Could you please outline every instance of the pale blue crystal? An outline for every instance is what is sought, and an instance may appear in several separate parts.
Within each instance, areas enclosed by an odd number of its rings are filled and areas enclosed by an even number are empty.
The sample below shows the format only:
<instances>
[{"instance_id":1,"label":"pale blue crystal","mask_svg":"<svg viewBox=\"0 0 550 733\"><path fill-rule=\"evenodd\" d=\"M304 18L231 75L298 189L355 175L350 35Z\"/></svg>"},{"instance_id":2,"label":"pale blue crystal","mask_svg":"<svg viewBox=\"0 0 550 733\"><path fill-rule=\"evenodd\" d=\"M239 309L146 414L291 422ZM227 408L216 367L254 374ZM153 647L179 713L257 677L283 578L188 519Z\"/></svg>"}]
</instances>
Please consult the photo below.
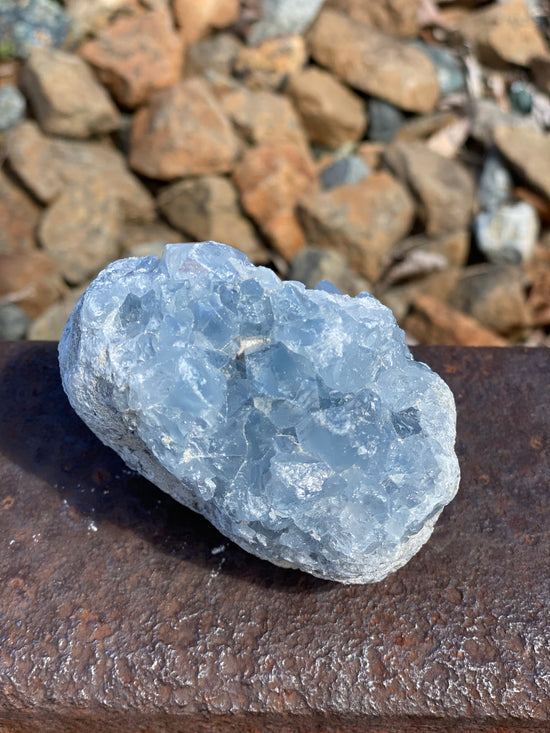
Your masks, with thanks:
<instances>
[{"instance_id":1,"label":"pale blue crystal","mask_svg":"<svg viewBox=\"0 0 550 733\"><path fill-rule=\"evenodd\" d=\"M413 360L391 312L367 293L352 299L324 281L313 291L296 282L281 282L271 270L253 266L242 253L225 245L210 242L167 245L161 258L131 258L113 263L89 286L67 323L60 346L60 363L64 387L74 408L101 439L119 453L127 463L183 503L207 516L222 532L244 548L279 565L300 568L318 576L345 582L373 582L404 564L428 538L441 511L457 491L459 473L454 448L456 417L453 396L444 382L425 365Z\"/></svg>"}]
</instances>

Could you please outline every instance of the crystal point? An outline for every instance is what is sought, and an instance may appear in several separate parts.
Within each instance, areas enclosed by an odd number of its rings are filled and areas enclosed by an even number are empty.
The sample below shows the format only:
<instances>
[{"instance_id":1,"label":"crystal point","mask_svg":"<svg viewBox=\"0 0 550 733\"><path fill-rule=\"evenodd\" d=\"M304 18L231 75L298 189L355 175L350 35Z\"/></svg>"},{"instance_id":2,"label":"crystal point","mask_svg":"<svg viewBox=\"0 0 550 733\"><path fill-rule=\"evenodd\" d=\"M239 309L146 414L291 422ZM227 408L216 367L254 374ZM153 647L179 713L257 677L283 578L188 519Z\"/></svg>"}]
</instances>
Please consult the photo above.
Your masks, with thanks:
<instances>
[{"instance_id":1,"label":"crystal point","mask_svg":"<svg viewBox=\"0 0 550 733\"><path fill-rule=\"evenodd\" d=\"M441 511L456 493L460 474L454 450L456 416L453 396L443 381L425 365L413 360L391 312L368 293L351 299L325 283L313 291L296 282L281 282L271 270L253 266L242 253L222 244L205 242L167 245L162 256L120 260L107 267L87 289L68 320L59 348L62 383L74 409L104 443L118 452L127 464L184 504L206 516L221 532L249 551L282 567L296 567L320 577L353 584L377 581L406 563L428 538Z\"/></svg>"}]
</instances>

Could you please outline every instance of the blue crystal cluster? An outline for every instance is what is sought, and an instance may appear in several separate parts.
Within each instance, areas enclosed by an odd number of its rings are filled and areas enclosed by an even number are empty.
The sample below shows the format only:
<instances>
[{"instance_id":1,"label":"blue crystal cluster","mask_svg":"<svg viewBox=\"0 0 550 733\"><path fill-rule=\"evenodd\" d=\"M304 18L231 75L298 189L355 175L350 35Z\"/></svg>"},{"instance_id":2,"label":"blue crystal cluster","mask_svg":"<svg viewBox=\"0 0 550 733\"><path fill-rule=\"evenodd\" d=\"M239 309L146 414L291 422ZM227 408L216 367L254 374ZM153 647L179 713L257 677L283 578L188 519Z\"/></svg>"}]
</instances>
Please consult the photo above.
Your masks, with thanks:
<instances>
[{"instance_id":1,"label":"blue crystal cluster","mask_svg":"<svg viewBox=\"0 0 550 733\"><path fill-rule=\"evenodd\" d=\"M101 439L119 452L128 463L187 505L205 515L221 532L252 553L285 567L298 567L320 577L347 582L373 582L404 564L429 537L436 519L457 491L459 473L454 448L456 418L453 397L444 382L425 365L413 360L391 312L370 295L345 296L327 282L310 291L298 282L281 282L271 270L253 266L241 252L214 242L167 245L162 257L132 258L115 262L102 272L81 298L66 327L59 349L64 387L74 407Z\"/></svg>"}]
</instances>

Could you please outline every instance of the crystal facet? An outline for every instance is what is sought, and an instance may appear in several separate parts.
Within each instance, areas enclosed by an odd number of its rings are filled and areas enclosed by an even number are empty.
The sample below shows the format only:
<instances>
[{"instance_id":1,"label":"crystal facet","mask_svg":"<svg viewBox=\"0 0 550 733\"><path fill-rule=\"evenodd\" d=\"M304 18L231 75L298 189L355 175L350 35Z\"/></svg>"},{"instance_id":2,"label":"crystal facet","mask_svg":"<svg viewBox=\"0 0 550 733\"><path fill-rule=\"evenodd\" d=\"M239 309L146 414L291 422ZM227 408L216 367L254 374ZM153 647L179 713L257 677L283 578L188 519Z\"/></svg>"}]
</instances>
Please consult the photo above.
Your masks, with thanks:
<instances>
[{"instance_id":1,"label":"crystal facet","mask_svg":"<svg viewBox=\"0 0 550 733\"><path fill-rule=\"evenodd\" d=\"M253 266L241 252L215 242L166 245L163 256L122 259L104 269L83 295L67 323L59 349L63 385L75 410L104 443L116 450L129 465L184 504L206 516L219 530L245 549L280 566L300 568L320 577L351 583L365 583L381 579L407 562L428 538L441 511L457 492L459 471L454 449L456 417L453 395L443 381L425 365L413 360L391 312L368 293L351 299L325 281L313 291L296 282L281 282L271 270Z\"/></svg>"}]
</instances>

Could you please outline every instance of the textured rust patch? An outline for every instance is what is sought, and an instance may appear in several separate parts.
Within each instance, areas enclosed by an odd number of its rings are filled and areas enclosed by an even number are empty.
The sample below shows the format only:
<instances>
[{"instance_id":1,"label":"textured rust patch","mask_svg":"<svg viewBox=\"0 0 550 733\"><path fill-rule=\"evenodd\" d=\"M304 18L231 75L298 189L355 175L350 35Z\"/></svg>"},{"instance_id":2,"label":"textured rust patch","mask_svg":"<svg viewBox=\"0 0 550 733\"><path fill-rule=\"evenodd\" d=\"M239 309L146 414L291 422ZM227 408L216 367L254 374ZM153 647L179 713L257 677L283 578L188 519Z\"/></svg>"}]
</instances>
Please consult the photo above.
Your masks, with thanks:
<instances>
[{"instance_id":1,"label":"textured rust patch","mask_svg":"<svg viewBox=\"0 0 550 733\"><path fill-rule=\"evenodd\" d=\"M150 733L208 731L358 731L367 732L548 730L550 726L550 417L550 350L417 347L416 354L439 372L455 392L459 415L457 448L464 477L457 498L444 512L429 543L404 568L376 585L347 587L274 567L241 551L207 523L125 468L116 455L102 445L74 415L61 390L54 343L13 343L0 346L0 733L113 731Z\"/></svg>"}]
</instances>

